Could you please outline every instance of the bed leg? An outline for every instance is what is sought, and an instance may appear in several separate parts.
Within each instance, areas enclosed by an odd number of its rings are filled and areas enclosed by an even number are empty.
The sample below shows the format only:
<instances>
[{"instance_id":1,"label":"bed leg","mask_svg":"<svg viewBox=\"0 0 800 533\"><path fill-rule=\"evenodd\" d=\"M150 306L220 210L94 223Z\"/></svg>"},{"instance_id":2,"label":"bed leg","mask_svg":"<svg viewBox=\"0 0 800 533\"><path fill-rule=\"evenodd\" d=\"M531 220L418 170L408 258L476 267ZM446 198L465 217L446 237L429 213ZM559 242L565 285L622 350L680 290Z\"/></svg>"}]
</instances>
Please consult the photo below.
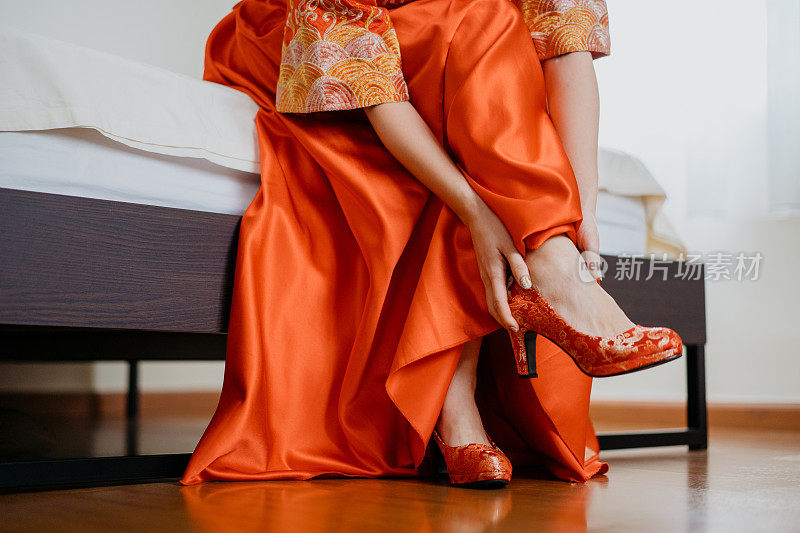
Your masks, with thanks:
<instances>
[{"instance_id":1,"label":"bed leg","mask_svg":"<svg viewBox=\"0 0 800 533\"><path fill-rule=\"evenodd\" d=\"M139 361L135 359L128 359L128 386L126 400L126 449L128 455L138 455L138 436L139 406L138 367Z\"/></svg>"},{"instance_id":2,"label":"bed leg","mask_svg":"<svg viewBox=\"0 0 800 533\"><path fill-rule=\"evenodd\" d=\"M687 406L687 426L692 434L689 445L690 450L707 450L708 433L707 421L705 362L704 345L687 345L687 389L688 393Z\"/></svg>"}]
</instances>

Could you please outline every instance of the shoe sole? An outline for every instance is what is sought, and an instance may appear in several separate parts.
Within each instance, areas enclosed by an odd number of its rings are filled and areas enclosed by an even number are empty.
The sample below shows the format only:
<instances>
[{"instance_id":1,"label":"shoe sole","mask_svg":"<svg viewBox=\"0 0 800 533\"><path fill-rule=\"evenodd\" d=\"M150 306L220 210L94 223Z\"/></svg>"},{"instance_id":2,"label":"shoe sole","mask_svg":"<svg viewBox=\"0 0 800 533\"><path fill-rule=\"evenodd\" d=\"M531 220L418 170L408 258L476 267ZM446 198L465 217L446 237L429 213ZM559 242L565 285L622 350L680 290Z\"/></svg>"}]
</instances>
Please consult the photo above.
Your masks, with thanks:
<instances>
[{"instance_id":1,"label":"shoe sole","mask_svg":"<svg viewBox=\"0 0 800 533\"><path fill-rule=\"evenodd\" d=\"M481 490L505 488L509 483L507 480L499 479L491 479L489 480L483 480L466 483L451 483L452 486L460 488L477 489Z\"/></svg>"},{"instance_id":2,"label":"shoe sole","mask_svg":"<svg viewBox=\"0 0 800 533\"><path fill-rule=\"evenodd\" d=\"M570 358L579 370L586 375L593 378L601 378L612 377L631 373L655 367L680 358L683 354L683 347L677 352L665 358L634 369L622 371L610 374L603 374L602 376L592 375L585 371L581 367L568 352L561 347L559 343L550 338L546 335L537 332L536 334L545 337L556 345L566 356ZM539 376L525 375L520 375L519 378L537 377ZM661 352L665 354L669 352Z\"/></svg>"},{"instance_id":3,"label":"shoe sole","mask_svg":"<svg viewBox=\"0 0 800 533\"><path fill-rule=\"evenodd\" d=\"M680 358L683 354L682 350L668 357L640 367L630 370L626 370L611 374L605 374L601 376L594 376L587 374L591 377L599 378L610 377L633 373L639 371L644 370L655 367Z\"/></svg>"}]
</instances>

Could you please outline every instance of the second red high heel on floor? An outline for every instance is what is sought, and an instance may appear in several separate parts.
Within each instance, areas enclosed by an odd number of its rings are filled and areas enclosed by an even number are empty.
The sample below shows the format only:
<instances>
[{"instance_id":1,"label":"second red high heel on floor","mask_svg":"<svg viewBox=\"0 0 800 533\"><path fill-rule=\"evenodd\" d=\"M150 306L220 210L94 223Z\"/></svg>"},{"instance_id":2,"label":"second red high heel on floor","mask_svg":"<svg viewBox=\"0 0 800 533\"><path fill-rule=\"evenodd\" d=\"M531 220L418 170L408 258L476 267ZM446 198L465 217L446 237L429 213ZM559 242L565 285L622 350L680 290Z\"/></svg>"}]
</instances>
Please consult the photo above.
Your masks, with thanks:
<instances>
[{"instance_id":1,"label":"second red high heel on floor","mask_svg":"<svg viewBox=\"0 0 800 533\"><path fill-rule=\"evenodd\" d=\"M435 429L433 435L442 453L449 477L452 485L467 488L502 488L511 480L512 466L508 459L487 434L491 446L475 443L458 446L448 446L443 441Z\"/></svg>"},{"instance_id":2,"label":"second red high heel on floor","mask_svg":"<svg viewBox=\"0 0 800 533\"><path fill-rule=\"evenodd\" d=\"M511 276L507 284L509 305L513 316L520 327L517 333L509 331L516 360L518 375L522 377L536 377L535 352L536 334L543 335L557 345L571 357L581 371L592 377L608 377L645 369L677 359L682 355L683 345L677 333L667 327L646 327L638 325L614 336L603 337L581 333L570 326L549 304L535 288L523 289Z\"/></svg>"}]
</instances>

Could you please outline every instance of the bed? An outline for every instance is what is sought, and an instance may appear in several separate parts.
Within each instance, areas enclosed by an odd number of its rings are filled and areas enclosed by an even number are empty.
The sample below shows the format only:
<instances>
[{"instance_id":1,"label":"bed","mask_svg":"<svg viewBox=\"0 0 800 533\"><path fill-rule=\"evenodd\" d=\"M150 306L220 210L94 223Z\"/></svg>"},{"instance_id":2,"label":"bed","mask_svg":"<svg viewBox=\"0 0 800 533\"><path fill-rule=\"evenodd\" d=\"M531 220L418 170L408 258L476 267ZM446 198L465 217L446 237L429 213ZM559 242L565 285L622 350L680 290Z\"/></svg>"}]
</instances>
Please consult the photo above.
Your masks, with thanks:
<instances>
[{"instance_id":1,"label":"bed","mask_svg":"<svg viewBox=\"0 0 800 533\"><path fill-rule=\"evenodd\" d=\"M258 188L259 170L254 120L256 104L238 91L111 55L0 26L0 182L0 333L0 361L127 361L129 365L128 414L130 436L127 456L0 462L0 487L19 487L177 477L183 472L189 454L138 454L136 443L138 362L145 360L223 360L239 220ZM604 257L610 262L604 285L636 323L666 325L678 331L687 345L687 429L599 436L603 449L680 444L703 450L707 442L704 369L705 307L702 265L695 280L677 277L681 262L674 260L685 247L660 209L666 195L639 160L623 152L605 149L600 152L601 188L598 200L598 220ZM636 280L618 279L613 274L632 254L666 253L667 276ZM645 271L650 260L641 259Z\"/></svg>"}]
</instances>

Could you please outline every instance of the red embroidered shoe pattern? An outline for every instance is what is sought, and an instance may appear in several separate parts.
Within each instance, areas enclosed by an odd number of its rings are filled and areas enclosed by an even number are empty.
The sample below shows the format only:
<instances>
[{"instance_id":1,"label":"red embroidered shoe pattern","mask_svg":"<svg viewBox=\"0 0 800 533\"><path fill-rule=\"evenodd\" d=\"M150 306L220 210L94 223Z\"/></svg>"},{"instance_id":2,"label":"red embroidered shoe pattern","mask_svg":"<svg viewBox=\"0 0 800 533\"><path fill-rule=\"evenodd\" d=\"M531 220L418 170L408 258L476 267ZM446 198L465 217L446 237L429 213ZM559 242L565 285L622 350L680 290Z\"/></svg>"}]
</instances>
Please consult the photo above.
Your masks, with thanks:
<instances>
[{"instance_id":1,"label":"red embroidered shoe pattern","mask_svg":"<svg viewBox=\"0 0 800 533\"><path fill-rule=\"evenodd\" d=\"M489 437L492 446L476 443L458 446L447 446L435 430L433 434L444 457L450 481L454 485L470 484L485 481L498 481L507 483L511 480L512 466L509 460Z\"/></svg>"},{"instance_id":2,"label":"red embroidered shoe pattern","mask_svg":"<svg viewBox=\"0 0 800 533\"><path fill-rule=\"evenodd\" d=\"M583 372L594 377L604 377L631 372L675 359L681 356L683 345L677 333L667 327L647 327L636 325L628 330L611 337L603 337L581 333L570 326L548 303L535 288L524 289L511 278L509 282L509 306L520 327L517 333L510 332L519 374L528 375L527 356L524 349L524 334L526 330L533 331L550 339L572 358Z\"/></svg>"}]
</instances>

